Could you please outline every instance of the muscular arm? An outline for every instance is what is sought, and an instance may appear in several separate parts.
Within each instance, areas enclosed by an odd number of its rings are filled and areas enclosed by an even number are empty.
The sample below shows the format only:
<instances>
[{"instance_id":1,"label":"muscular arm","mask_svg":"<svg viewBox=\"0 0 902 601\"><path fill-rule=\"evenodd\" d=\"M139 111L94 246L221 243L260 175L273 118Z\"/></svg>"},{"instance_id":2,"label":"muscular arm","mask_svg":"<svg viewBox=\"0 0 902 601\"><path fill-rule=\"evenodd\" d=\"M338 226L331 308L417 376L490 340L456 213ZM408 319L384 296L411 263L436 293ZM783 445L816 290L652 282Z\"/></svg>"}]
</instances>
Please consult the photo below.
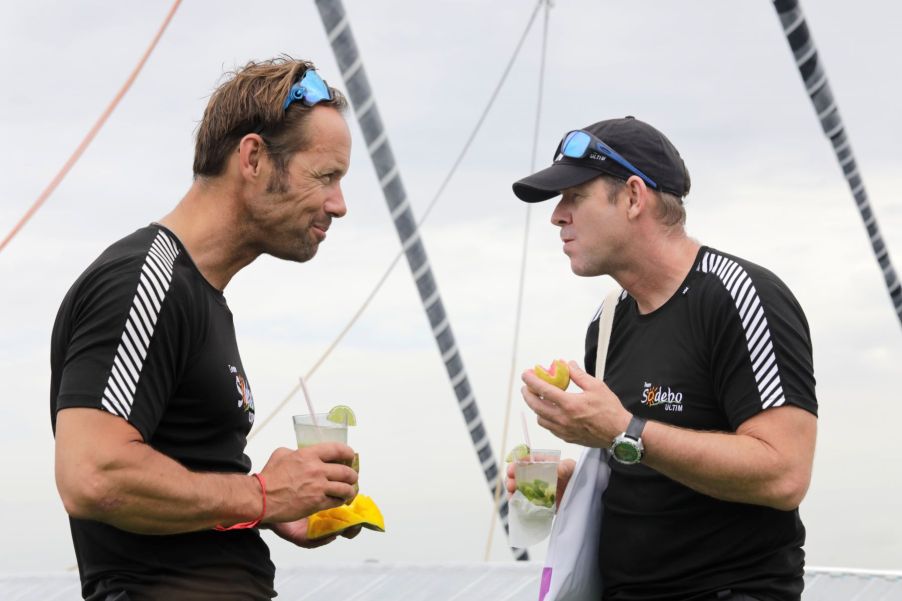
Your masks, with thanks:
<instances>
[{"instance_id":1,"label":"muscular arm","mask_svg":"<svg viewBox=\"0 0 902 601\"><path fill-rule=\"evenodd\" d=\"M792 510L798 507L805 495L810 483L816 436L816 417L804 409L792 406L783 406L760 413L741 424L736 433L702 432L678 428L657 422L648 422L642 437L647 451L643 463L663 474L699 492L722 500L763 505L782 510Z\"/></svg>"},{"instance_id":2,"label":"muscular arm","mask_svg":"<svg viewBox=\"0 0 902 601\"><path fill-rule=\"evenodd\" d=\"M790 405L759 413L741 424L736 433L707 432L682 429L657 422L648 422L642 436L646 451L643 463L663 474L697 491L722 500L763 505L782 510L791 510L797 508L809 487L816 437L816 417L802 409ZM610 446L613 438L625 430L631 416L606 385L570 362L572 380L585 391L577 394L566 393L540 380L529 371L524 374L523 397L538 416L538 423L565 441L602 448Z\"/></svg>"},{"instance_id":3,"label":"muscular arm","mask_svg":"<svg viewBox=\"0 0 902 601\"><path fill-rule=\"evenodd\" d=\"M67 512L73 517L100 521L130 532L149 534L171 534L208 529L218 524L227 525L256 519L262 510L262 494L256 479L246 475L193 472L144 443L138 431L122 418L99 410L84 407L60 410L57 419L55 457L57 486ZM293 521L320 510L339 505L352 496L356 473L347 466L327 462L337 460L350 460L354 453L347 446L337 445L318 445L303 451L277 450L261 472L267 480L268 501L265 522Z\"/></svg>"}]
</instances>

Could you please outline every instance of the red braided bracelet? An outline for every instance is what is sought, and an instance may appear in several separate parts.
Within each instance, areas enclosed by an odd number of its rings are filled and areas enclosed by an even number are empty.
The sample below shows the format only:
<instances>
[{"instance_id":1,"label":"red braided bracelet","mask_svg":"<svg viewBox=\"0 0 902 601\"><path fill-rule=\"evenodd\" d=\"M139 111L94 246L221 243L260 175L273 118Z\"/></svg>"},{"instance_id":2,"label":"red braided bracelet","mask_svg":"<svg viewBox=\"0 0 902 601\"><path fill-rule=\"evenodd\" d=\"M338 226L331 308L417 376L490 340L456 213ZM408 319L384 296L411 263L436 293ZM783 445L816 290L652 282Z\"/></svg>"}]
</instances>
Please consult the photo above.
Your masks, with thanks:
<instances>
[{"instance_id":1,"label":"red braided bracelet","mask_svg":"<svg viewBox=\"0 0 902 601\"><path fill-rule=\"evenodd\" d=\"M260 522L264 517L266 512L267 497L265 481L264 477L261 474L255 473L251 475L258 480L262 490L263 508L258 518L250 522L237 523L231 526L227 527L220 525L215 525L214 530L219 531L226 531L252 528L257 527Z\"/></svg>"}]
</instances>

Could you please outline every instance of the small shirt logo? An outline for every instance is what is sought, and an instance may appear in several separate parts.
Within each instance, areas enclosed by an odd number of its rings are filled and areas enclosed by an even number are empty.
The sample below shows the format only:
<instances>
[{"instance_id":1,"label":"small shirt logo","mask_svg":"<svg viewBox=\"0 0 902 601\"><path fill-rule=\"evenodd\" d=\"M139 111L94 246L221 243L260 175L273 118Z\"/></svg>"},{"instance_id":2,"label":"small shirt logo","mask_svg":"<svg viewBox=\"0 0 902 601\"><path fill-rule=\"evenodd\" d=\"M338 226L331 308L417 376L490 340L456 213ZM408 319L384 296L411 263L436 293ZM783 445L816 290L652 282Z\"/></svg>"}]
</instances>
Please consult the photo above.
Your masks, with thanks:
<instances>
[{"instance_id":1,"label":"small shirt logo","mask_svg":"<svg viewBox=\"0 0 902 601\"><path fill-rule=\"evenodd\" d=\"M236 387L238 394L237 407L241 409L248 414L248 422L253 424L255 416L255 408L253 396L251 389L247 381L239 372L235 366L229 365L228 367L230 372L235 378Z\"/></svg>"},{"instance_id":2,"label":"small shirt logo","mask_svg":"<svg viewBox=\"0 0 902 601\"><path fill-rule=\"evenodd\" d=\"M648 382L644 382L641 403L649 407L653 407L663 405L665 411L683 412L683 393L672 390L669 386L655 385Z\"/></svg>"}]
</instances>

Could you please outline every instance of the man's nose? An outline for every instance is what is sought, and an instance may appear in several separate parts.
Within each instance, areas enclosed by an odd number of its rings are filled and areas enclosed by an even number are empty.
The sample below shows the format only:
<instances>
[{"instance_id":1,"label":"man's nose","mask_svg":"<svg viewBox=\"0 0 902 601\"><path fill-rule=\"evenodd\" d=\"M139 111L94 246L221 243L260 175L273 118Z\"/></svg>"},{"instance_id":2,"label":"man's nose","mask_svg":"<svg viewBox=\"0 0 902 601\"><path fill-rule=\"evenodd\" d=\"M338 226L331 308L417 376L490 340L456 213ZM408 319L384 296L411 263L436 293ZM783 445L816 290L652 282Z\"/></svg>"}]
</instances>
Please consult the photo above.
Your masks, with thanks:
<instances>
[{"instance_id":1,"label":"man's nose","mask_svg":"<svg viewBox=\"0 0 902 601\"><path fill-rule=\"evenodd\" d=\"M569 211L566 205L566 201L562 198L557 204L553 212L552 212L550 220L553 225L562 226L569 222Z\"/></svg>"},{"instance_id":2,"label":"man's nose","mask_svg":"<svg viewBox=\"0 0 902 601\"><path fill-rule=\"evenodd\" d=\"M336 186L335 193L331 195L327 200L325 207L326 212L331 216L337 218L343 217L347 212L347 206L343 196L343 192L339 186Z\"/></svg>"}]
</instances>

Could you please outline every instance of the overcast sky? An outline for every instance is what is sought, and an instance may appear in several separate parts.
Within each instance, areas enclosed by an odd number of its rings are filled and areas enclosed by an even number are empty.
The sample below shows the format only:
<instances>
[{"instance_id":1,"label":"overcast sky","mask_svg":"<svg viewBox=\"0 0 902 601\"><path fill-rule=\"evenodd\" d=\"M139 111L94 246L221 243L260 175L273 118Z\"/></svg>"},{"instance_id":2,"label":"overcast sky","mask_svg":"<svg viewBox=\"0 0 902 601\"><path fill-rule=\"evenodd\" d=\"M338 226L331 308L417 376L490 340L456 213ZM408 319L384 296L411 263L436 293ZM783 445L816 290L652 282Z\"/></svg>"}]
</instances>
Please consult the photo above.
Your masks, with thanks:
<instances>
[{"instance_id":1,"label":"overcast sky","mask_svg":"<svg viewBox=\"0 0 902 601\"><path fill-rule=\"evenodd\" d=\"M605 118L634 114L663 130L679 148L692 174L688 230L699 241L767 266L788 283L806 310L813 336L820 417L813 484L801 510L808 529L808 565L898 569L902 550L898 473L902 333L849 191L812 110L771 2L696 0L623 3L557 0L551 12L544 106L539 133L539 165L547 164L562 133ZM344 87L313 2L223 2L186 0L138 80L87 153L49 201L0 257L0 371L5 391L0 433L3 479L0 511L8 525L0 541L1 571L57 571L75 565L67 521L54 486L48 400L50 331L59 303L73 280L110 243L168 212L190 186L194 128L221 73L247 61L285 53L313 60L329 83ZM482 561L492 511L488 492L407 267L402 262L353 331L309 382L314 402L323 409L339 402L354 407L360 424L349 441L362 455L361 489L381 504L388 530L307 552L269 538L277 565L316 561ZM526 207L511 195L509 184L529 171L541 41L540 19L473 147L421 233L495 450L500 453ZM345 4L415 214L422 214L477 121L535 5L529 0L355 2ZM169 2L13 2L0 3L0 50L3 198L0 208L0 235L5 235L61 166L126 78L169 8ZM261 421L315 362L365 298L400 247L352 113L353 164L344 186L349 209L311 263L300 265L262 258L238 275L226 290ZM902 118L899 111L902 7L892 2L822 0L803 3L892 258L902 267ZM585 327L612 281L608 278L582 279L571 274L545 202L532 210L523 327L516 365L523 368L558 357L581 359ZM259 469L275 447L293 445L290 415L303 412L299 397L250 443L249 453ZM508 447L520 441L520 395L515 395ZM531 421L531 438L545 446L559 445ZM497 535L490 557L507 562L511 555Z\"/></svg>"}]
</instances>

